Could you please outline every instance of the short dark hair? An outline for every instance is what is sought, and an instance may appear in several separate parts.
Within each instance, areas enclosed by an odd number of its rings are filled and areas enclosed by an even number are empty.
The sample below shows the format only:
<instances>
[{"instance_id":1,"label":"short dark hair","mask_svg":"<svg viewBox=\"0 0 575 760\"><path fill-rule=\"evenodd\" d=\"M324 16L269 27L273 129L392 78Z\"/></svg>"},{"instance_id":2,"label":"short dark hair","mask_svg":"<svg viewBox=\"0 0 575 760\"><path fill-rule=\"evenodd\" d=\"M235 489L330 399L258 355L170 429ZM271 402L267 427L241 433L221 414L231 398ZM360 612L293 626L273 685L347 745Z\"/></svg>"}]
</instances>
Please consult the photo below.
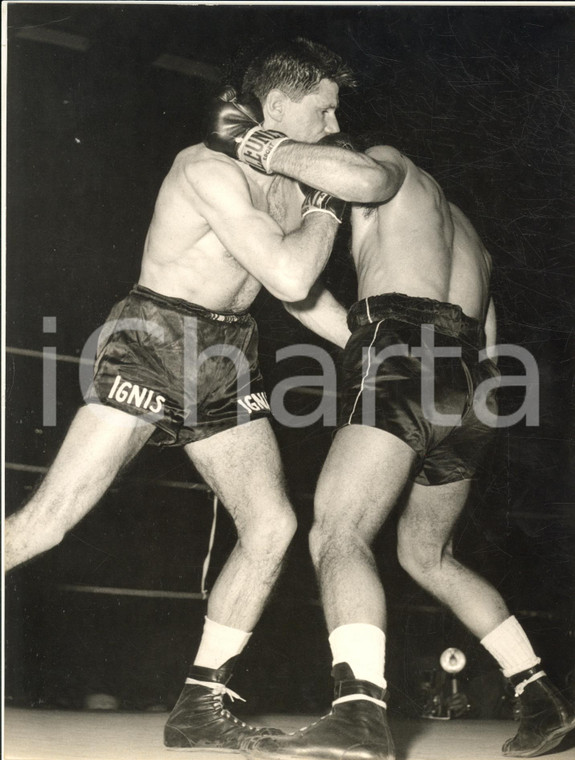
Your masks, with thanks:
<instances>
[{"instance_id":1,"label":"short dark hair","mask_svg":"<svg viewBox=\"0 0 575 760\"><path fill-rule=\"evenodd\" d=\"M242 96L246 98L257 98L261 103L272 89L278 88L296 102L314 90L322 79L332 80L340 87L355 87L355 79L351 69L340 56L323 45L304 38L299 37L292 40L274 45L252 61L245 73L242 85Z\"/></svg>"}]
</instances>

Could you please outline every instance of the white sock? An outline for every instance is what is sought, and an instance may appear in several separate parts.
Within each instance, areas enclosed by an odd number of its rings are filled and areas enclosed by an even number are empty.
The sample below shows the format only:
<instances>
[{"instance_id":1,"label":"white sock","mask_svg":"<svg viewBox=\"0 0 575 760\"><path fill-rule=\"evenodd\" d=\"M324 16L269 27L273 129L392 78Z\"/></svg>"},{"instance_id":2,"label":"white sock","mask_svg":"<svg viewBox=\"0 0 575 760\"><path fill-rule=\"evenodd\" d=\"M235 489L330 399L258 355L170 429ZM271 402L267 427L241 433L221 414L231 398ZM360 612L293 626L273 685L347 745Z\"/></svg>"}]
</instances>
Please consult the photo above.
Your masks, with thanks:
<instances>
[{"instance_id":1,"label":"white sock","mask_svg":"<svg viewBox=\"0 0 575 760\"><path fill-rule=\"evenodd\" d=\"M206 615L203 632L199 648L193 665L217 670L231 658L240 654L249 640L251 633L223 625L211 620Z\"/></svg>"},{"instance_id":2,"label":"white sock","mask_svg":"<svg viewBox=\"0 0 575 760\"><path fill-rule=\"evenodd\" d=\"M480 642L498 662L505 677L509 677L538 665L542 661L536 655L522 627L514 616L511 616L483 638Z\"/></svg>"},{"instance_id":3,"label":"white sock","mask_svg":"<svg viewBox=\"0 0 575 760\"><path fill-rule=\"evenodd\" d=\"M329 637L329 641L333 658L333 665L345 662L350 666L356 679L369 681L385 689L387 685L384 677L385 659L385 633L375 625L357 623L343 625L334 629Z\"/></svg>"}]
</instances>

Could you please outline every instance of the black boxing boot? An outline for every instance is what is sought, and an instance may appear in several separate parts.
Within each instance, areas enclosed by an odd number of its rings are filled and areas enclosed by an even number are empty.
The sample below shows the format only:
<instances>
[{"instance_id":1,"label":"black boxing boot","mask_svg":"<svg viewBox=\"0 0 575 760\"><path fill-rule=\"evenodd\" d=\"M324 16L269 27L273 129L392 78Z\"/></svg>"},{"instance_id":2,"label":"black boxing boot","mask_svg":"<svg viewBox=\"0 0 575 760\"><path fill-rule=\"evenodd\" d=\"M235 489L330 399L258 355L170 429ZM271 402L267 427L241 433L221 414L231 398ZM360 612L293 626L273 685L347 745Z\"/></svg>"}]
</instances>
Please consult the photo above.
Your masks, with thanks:
<instances>
[{"instance_id":1,"label":"black boxing boot","mask_svg":"<svg viewBox=\"0 0 575 760\"><path fill-rule=\"evenodd\" d=\"M388 725L384 699L385 691L371 682L356 679L348 663L338 663L332 671L335 682L335 693L331 711L316 722L292 734L276 737L256 738L245 745L251 756L259 758L283 758L287 760L298 760L302 758L309 760L395 760L394 745Z\"/></svg>"},{"instance_id":2,"label":"black boxing boot","mask_svg":"<svg viewBox=\"0 0 575 760\"><path fill-rule=\"evenodd\" d=\"M278 734L283 732L269 728L256 728L245 723L232 715L223 705L223 698L226 694L232 698L238 696L225 687L232 674L233 658L216 670L197 666L193 666L181 694L166 723L164 730L164 744L168 749L191 750L213 749L240 750L243 741L248 738Z\"/></svg>"},{"instance_id":3,"label":"black boxing boot","mask_svg":"<svg viewBox=\"0 0 575 760\"><path fill-rule=\"evenodd\" d=\"M502 748L503 755L513 757L535 757L556 747L567 733L575 728L575 710L563 697L559 691L550 681L544 671L537 666L516 674L508 679L515 689L520 705L520 722L516 736L506 741Z\"/></svg>"}]
</instances>

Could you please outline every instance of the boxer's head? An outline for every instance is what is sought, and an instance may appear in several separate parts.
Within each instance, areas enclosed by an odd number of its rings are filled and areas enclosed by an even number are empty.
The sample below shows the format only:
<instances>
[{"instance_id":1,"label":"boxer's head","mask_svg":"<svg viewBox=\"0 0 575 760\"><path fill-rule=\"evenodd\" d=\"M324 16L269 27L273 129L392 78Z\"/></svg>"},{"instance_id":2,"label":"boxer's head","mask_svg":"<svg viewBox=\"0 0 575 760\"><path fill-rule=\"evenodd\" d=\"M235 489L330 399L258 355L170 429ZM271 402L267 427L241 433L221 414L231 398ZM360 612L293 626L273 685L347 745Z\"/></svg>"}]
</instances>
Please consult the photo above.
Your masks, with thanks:
<instances>
[{"instance_id":1,"label":"boxer's head","mask_svg":"<svg viewBox=\"0 0 575 760\"><path fill-rule=\"evenodd\" d=\"M326 135L340 131L335 114L338 104L339 88L345 86L351 87L356 85L351 70L340 57L324 46L301 38L276 45L269 49L250 64L244 76L241 95L244 100L257 99L262 107L265 127L278 129L294 139L306 142L316 142Z\"/></svg>"}]
</instances>

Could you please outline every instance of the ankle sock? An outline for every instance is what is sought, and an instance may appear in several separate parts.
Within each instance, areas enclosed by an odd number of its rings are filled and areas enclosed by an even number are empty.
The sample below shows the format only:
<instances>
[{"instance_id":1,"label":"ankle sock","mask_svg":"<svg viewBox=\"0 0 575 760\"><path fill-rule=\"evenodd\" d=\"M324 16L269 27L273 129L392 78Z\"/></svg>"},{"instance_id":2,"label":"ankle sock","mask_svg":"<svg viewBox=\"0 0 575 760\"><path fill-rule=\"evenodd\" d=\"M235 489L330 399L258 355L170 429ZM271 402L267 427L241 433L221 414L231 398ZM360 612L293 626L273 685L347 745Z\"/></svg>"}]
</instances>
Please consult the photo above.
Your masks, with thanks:
<instances>
[{"instance_id":1,"label":"ankle sock","mask_svg":"<svg viewBox=\"0 0 575 760\"><path fill-rule=\"evenodd\" d=\"M206 616L204 625L203 634L193 665L213 669L218 669L228 661L242 652L251 636L251 632L247 632L217 623Z\"/></svg>"},{"instance_id":2,"label":"ankle sock","mask_svg":"<svg viewBox=\"0 0 575 760\"><path fill-rule=\"evenodd\" d=\"M385 634L381 629L374 625L359 623L341 625L334 629L329 637L329 641L333 658L333 665L344 662L348 664L352 670L356 679L368 681L384 689L387 685L384 675L385 661Z\"/></svg>"},{"instance_id":3,"label":"ankle sock","mask_svg":"<svg viewBox=\"0 0 575 760\"><path fill-rule=\"evenodd\" d=\"M480 642L498 662L505 677L509 677L538 665L542 661L536 655L522 627L514 616L510 616L481 640Z\"/></svg>"}]
</instances>

